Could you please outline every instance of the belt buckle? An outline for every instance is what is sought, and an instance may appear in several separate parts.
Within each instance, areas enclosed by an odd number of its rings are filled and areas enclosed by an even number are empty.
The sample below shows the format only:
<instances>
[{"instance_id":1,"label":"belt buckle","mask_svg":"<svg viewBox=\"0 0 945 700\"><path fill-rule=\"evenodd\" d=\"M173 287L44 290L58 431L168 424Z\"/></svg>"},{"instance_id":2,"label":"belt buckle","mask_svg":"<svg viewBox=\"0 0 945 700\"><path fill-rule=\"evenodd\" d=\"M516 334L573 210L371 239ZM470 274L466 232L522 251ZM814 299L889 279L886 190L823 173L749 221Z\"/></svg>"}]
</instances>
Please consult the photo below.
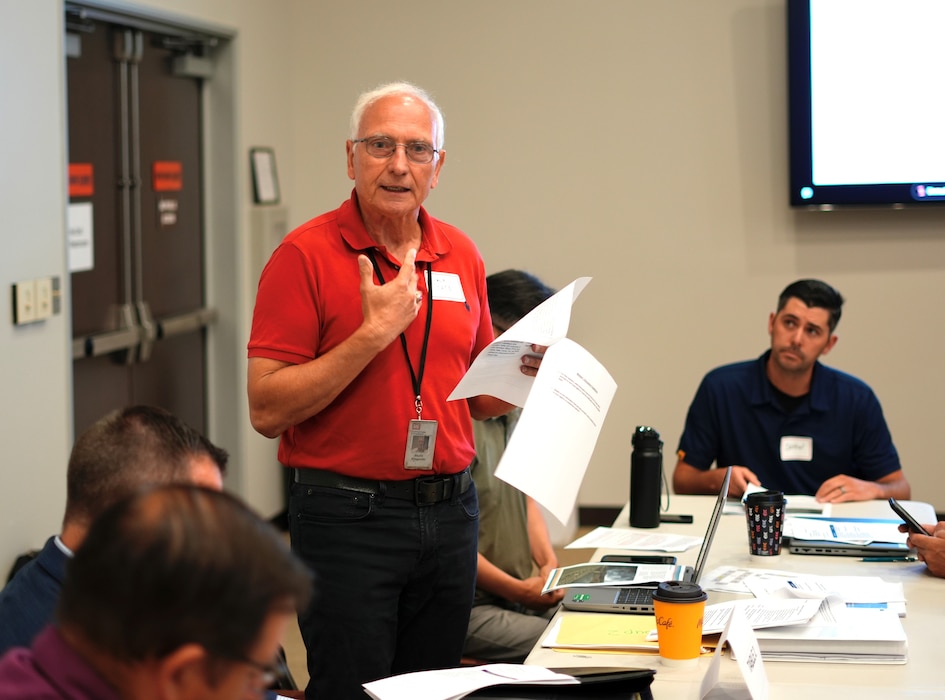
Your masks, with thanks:
<instances>
[{"instance_id":1,"label":"belt buckle","mask_svg":"<svg viewBox=\"0 0 945 700\"><path fill-rule=\"evenodd\" d=\"M414 497L415 503L417 506L434 504L444 499L443 493L444 493L446 481L436 477L421 477L414 480Z\"/></svg>"}]
</instances>

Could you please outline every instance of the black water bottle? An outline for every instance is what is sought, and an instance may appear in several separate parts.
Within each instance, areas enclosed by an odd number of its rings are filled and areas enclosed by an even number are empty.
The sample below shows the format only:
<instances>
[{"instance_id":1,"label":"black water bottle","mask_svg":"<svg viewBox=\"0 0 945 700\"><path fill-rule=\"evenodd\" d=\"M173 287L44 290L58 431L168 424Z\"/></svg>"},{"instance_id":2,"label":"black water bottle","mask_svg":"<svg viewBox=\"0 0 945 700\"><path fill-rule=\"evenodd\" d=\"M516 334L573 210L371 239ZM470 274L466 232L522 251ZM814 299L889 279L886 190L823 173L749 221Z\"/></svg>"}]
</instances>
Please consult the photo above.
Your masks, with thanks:
<instances>
[{"instance_id":1,"label":"black water bottle","mask_svg":"<svg viewBox=\"0 0 945 700\"><path fill-rule=\"evenodd\" d=\"M646 426L638 426L633 434L632 441L630 484L630 526L640 528L657 528L661 520L659 516L661 495L662 457L662 444L659 433L653 428Z\"/></svg>"}]
</instances>

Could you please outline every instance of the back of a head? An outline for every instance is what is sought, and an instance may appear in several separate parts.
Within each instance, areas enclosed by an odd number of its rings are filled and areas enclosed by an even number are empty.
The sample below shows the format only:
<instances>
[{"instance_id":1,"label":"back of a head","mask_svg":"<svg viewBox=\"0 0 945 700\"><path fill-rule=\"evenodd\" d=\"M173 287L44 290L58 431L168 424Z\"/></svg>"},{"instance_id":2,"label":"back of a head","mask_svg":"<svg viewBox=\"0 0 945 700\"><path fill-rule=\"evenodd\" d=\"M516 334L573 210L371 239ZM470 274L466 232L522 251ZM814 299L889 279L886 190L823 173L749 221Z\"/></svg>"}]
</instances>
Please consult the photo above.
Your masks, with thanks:
<instances>
[{"instance_id":1,"label":"back of a head","mask_svg":"<svg viewBox=\"0 0 945 700\"><path fill-rule=\"evenodd\" d=\"M840 293L825 282L814 279L802 279L789 284L779 295L777 311L781 311L791 298L797 298L810 308L823 308L829 312L829 327L831 332L836 328L841 316L844 299Z\"/></svg>"},{"instance_id":2,"label":"back of a head","mask_svg":"<svg viewBox=\"0 0 945 700\"><path fill-rule=\"evenodd\" d=\"M224 473L229 455L170 412L151 406L131 406L108 414L82 433L73 446L68 467L66 521L90 523L108 506L138 490L155 485L191 482L191 461L196 457L208 456Z\"/></svg>"},{"instance_id":3,"label":"back of a head","mask_svg":"<svg viewBox=\"0 0 945 700\"><path fill-rule=\"evenodd\" d=\"M293 612L307 604L313 579L304 565L290 552L278 532L231 495L197 486L164 486L130 497L109 508L94 522L85 541L68 567L56 617L61 627L79 635L99 651L124 662L159 659L188 643L198 644L222 659L240 659L251 649L268 615L274 612Z\"/></svg>"},{"instance_id":4,"label":"back of a head","mask_svg":"<svg viewBox=\"0 0 945 700\"><path fill-rule=\"evenodd\" d=\"M515 269L509 269L489 275L486 279L488 300L492 317L495 324L501 327L514 324L536 307L555 294L554 290L529 273Z\"/></svg>"},{"instance_id":5,"label":"back of a head","mask_svg":"<svg viewBox=\"0 0 945 700\"><path fill-rule=\"evenodd\" d=\"M398 95L410 96L424 103L429 110L435 124L436 132L434 147L439 150L443 147L445 136L445 123L441 110L425 90L409 82L394 82L381 85L374 89L361 94L356 102L350 118L349 129L349 138L353 140L358 138L361 122L365 111L373 104L379 100L388 97Z\"/></svg>"}]
</instances>

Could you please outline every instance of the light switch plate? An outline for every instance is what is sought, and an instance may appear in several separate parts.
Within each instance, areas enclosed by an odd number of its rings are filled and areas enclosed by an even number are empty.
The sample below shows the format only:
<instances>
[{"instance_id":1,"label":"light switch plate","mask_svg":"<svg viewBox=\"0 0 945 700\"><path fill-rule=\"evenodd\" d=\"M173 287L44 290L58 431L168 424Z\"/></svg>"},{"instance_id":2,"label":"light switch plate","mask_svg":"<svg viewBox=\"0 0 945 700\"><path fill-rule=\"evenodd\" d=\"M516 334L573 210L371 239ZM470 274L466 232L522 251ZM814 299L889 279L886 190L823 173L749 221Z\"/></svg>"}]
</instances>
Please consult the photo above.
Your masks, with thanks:
<instances>
[{"instance_id":1,"label":"light switch plate","mask_svg":"<svg viewBox=\"0 0 945 700\"><path fill-rule=\"evenodd\" d=\"M53 313L53 286L52 279L48 277L38 278L34 281L35 289L35 320L44 320L50 318Z\"/></svg>"},{"instance_id":2,"label":"light switch plate","mask_svg":"<svg viewBox=\"0 0 945 700\"><path fill-rule=\"evenodd\" d=\"M30 323L36 320L36 289L34 280L15 283L12 285L14 320L14 325L20 325Z\"/></svg>"}]
</instances>

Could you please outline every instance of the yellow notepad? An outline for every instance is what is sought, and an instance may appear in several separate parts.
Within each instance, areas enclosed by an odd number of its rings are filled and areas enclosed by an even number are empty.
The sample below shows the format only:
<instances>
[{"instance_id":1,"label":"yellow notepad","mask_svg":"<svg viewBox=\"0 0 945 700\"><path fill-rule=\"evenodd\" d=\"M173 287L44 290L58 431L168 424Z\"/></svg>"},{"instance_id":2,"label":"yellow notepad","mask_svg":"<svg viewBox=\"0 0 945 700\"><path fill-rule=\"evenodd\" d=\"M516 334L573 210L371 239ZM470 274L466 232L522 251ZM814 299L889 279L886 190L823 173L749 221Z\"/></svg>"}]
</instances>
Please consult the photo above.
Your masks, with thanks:
<instances>
[{"instance_id":1,"label":"yellow notepad","mask_svg":"<svg viewBox=\"0 0 945 700\"><path fill-rule=\"evenodd\" d=\"M657 641L647 641L648 634L656 629L655 619L653 615L639 615L596 613L585 613L563 616L554 646L558 647L650 651L658 651Z\"/></svg>"}]
</instances>

